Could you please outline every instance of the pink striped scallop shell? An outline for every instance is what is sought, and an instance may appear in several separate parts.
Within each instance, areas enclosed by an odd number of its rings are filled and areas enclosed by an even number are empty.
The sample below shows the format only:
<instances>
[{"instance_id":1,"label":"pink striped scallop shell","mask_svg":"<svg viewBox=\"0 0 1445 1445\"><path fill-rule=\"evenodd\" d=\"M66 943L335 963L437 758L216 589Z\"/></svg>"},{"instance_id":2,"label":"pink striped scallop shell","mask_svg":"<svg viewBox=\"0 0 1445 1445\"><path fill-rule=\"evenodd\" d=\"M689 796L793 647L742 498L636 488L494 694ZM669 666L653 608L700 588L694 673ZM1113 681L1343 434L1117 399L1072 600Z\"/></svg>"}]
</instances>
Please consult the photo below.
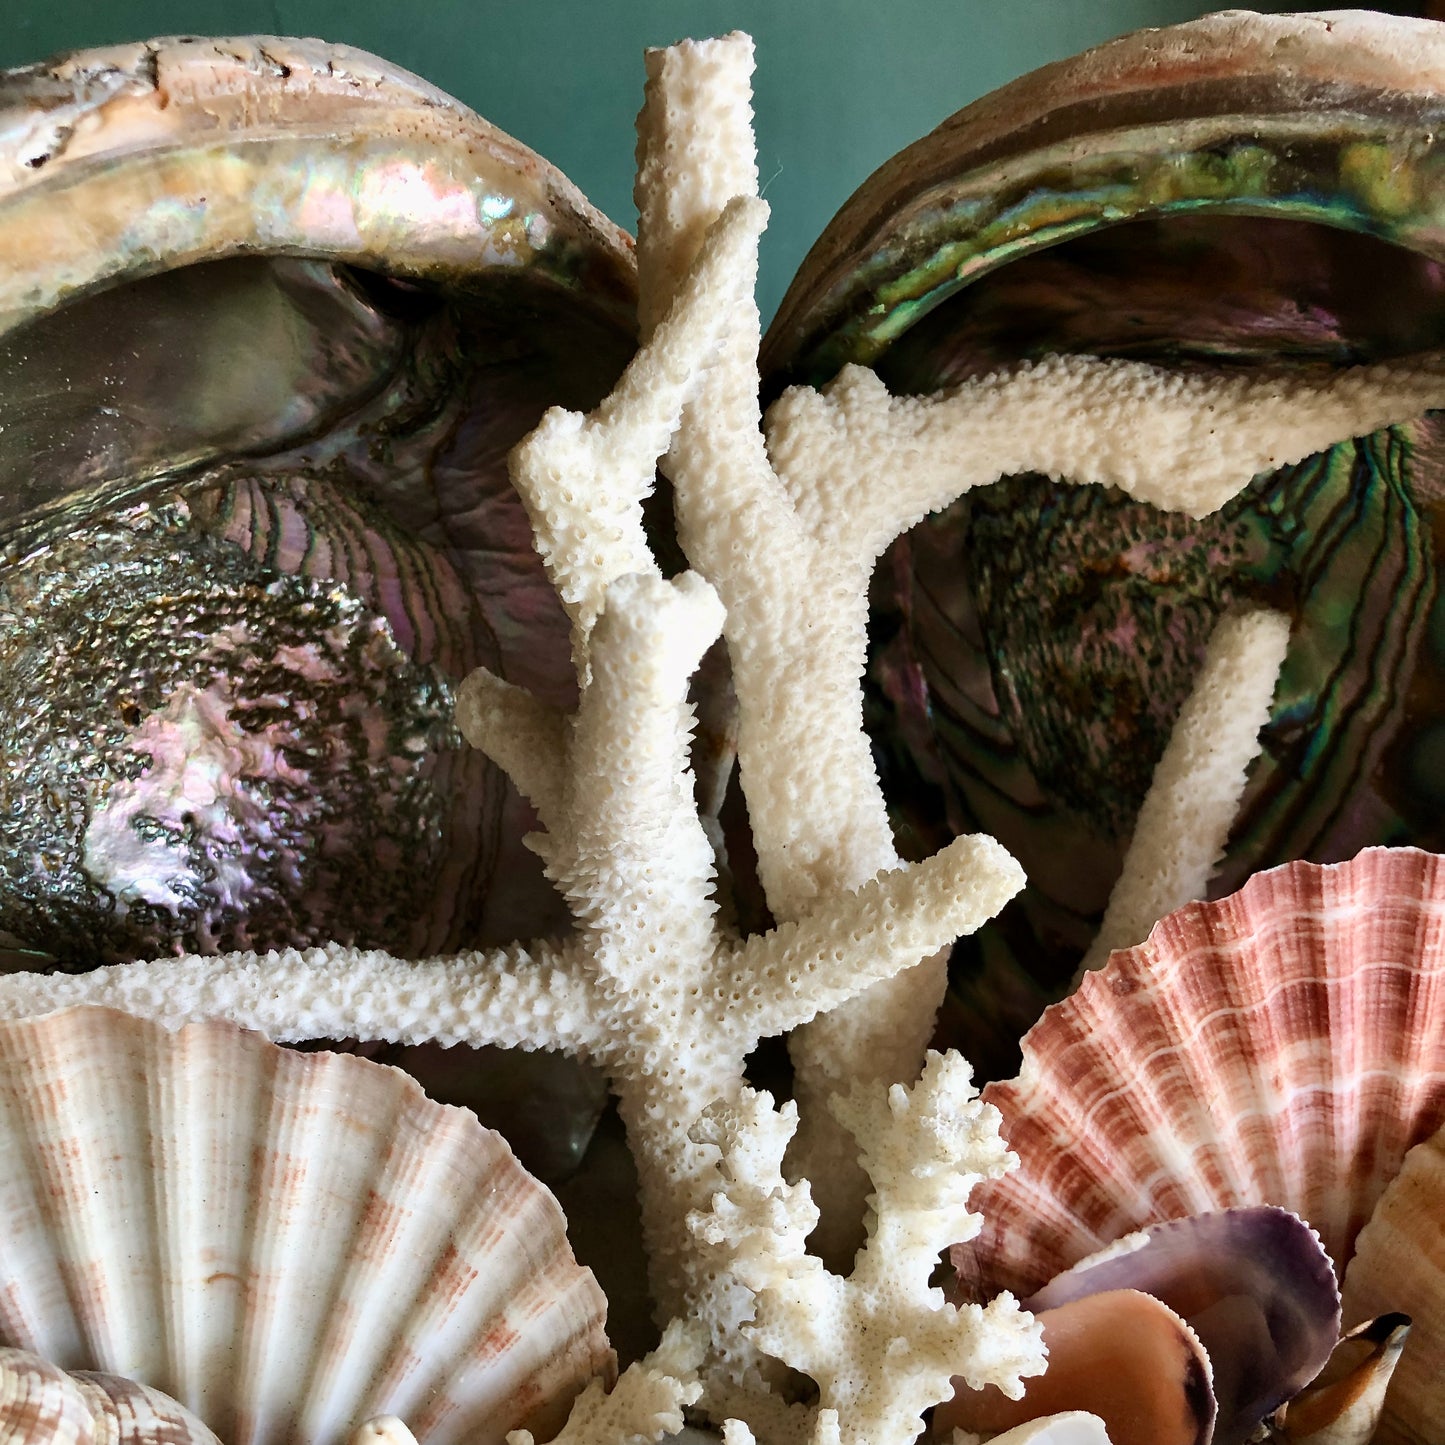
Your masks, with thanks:
<instances>
[{"instance_id":1,"label":"pink striped scallop shell","mask_svg":"<svg viewBox=\"0 0 1445 1445\"><path fill-rule=\"evenodd\" d=\"M499 1445L508 1429L556 1430L585 1382L616 1367L604 1333L605 1301L594 1277L573 1258L558 1202L519 1165L504 1140L467 1111L434 1103L402 1072L349 1055L295 1052L225 1023L193 1025L174 1032L111 1010L79 1008L0 1027L0 1343L33 1352L66 1371L99 1370L155 1387L191 1411L229 1445L340 1445L373 1416L399 1415L423 1445Z\"/></svg>"},{"instance_id":2,"label":"pink striped scallop shell","mask_svg":"<svg viewBox=\"0 0 1445 1445\"><path fill-rule=\"evenodd\" d=\"M1144 944L1117 953L1065 1000L1051 1007L1023 1040L1023 1068L1016 1080L988 1085L983 1097L1001 1110L1003 1135L1023 1162L1017 1172L977 1187L970 1201L985 1220L978 1238L953 1250L964 1290L1030 1292L1088 1253L1149 1223L1240 1205L1279 1204L1311 1223L1340 1270L1408 1149L1445 1123L1445 859L1418 850L1376 848L1343 865L1294 863L1257 875L1228 899L1188 905L1161 921Z\"/></svg>"}]
</instances>

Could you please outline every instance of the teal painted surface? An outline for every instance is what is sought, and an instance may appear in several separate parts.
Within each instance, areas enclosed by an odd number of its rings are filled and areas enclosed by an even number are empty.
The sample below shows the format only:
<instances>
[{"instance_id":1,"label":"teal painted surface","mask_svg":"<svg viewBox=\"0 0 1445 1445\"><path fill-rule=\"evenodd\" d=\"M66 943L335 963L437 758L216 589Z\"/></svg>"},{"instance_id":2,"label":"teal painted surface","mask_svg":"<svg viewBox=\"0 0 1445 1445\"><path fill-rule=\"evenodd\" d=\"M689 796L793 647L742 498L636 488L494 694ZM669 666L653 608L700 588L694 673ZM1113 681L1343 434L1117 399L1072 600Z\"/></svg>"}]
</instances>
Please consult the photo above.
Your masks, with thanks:
<instances>
[{"instance_id":1,"label":"teal painted surface","mask_svg":"<svg viewBox=\"0 0 1445 1445\"><path fill-rule=\"evenodd\" d=\"M1133 28L1184 21L1216 7L1190 0L616 0L411 0L410 4L383 0L0 0L0 67L24 63L64 50L156 35L272 33L316 35L376 52L440 85L559 166L611 217L633 230L631 191L634 119L642 89L641 49L683 37L743 28L759 40L755 84L760 176L774 215L763 249L759 299L765 317L770 315L807 248L835 211L876 166L960 107L1019 74ZM1283 3L1256 5L1267 10L1298 8Z\"/></svg>"}]
</instances>

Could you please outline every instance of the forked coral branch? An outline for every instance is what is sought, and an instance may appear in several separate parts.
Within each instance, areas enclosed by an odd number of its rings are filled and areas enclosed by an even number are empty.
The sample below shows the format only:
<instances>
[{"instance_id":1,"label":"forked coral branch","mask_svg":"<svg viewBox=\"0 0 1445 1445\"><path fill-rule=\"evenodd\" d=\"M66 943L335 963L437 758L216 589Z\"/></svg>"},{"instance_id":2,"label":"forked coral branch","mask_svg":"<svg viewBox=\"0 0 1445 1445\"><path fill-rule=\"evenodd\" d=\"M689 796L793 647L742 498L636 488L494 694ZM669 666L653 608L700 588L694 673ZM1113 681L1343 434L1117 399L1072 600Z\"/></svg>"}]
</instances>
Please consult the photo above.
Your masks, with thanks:
<instances>
[{"instance_id":1,"label":"forked coral branch","mask_svg":"<svg viewBox=\"0 0 1445 1445\"><path fill-rule=\"evenodd\" d=\"M708 1323L716 1351L728 1348L735 1322L728 1283L700 1270L682 1224L708 1157L686 1133L690 1123L713 1098L737 1096L745 1056L760 1037L795 1026L990 917L1022 881L1011 861L987 839L969 840L912 869L894 868L763 938L729 941L716 925L711 846L696 813L688 768L687 680L723 621L716 593L691 572L666 582L651 562L644 572L626 572L644 553L641 502L682 410L708 373L701 350L709 334L687 320L702 300L729 315L750 280L750 269L719 265L733 234L748 235L753 256L763 207L745 199L724 208L682 281L676 298L608 402L589 419L553 412L513 457L513 478L538 530L544 562L572 617L582 696L575 716L562 722L484 673L468 680L459 699L459 720L468 737L507 767L534 802L547 832L532 841L578 921L585 969L596 990L600 1038L588 1052L610 1072L638 1164L655 1302L664 1314L683 1311Z\"/></svg>"},{"instance_id":2,"label":"forked coral branch","mask_svg":"<svg viewBox=\"0 0 1445 1445\"><path fill-rule=\"evenodd\" d=\"M864 1169L875 1185L867 1241L847 1279L833 1273L806 1250L805 1239L818 1218L807 1181L789 1185L782 1176L782 1157L798 1117L791 1103L776 1111L769 1097L747 1091L731 1104L714 1104L695 1128L695 1135L718 1148L717 1185L709 1209L692 1214L691 1227L756 1298L755 1314L742 1329L765 1353L809 1375L819 1388L818 1407L786 1417L766 1408L765 1439L839 1440L842 1445L902 1445L920 1433L923 1411L949 1397L956 1374L976 1385L993 1384L1018 1399L1022 1377L1042 1371L1045 1356L1038 1327L1008 1294L982 1306L952 1306L929 1280L947 1241L972 1238L981 1221L967 1210L968 1193L983 1178L996 1178L1017 1163L998 1135L999 1113L977 1099L965 1059L931 1052L916 1087L856 1088L833 1102L834 1114L858 1144ZM744 1388L710 1387L717 1402L753 1425L759 1414Z\"/></svg>"},{"instance_id":3,"label":"forked coral branch","mask_svg":"<svg viewBox=\"0 0 1445 1445\"><path fill-rule=\"evenodd\" d=\"M852 366L821 393L796 388L769 410L765 449L758 412L759 317L751 293L756 257L748 258L745 290L731 310L718 355L687 406L665 467L674 485L680 541L692 565L716 587L727 609L725 632L739 704L738 760L762 880L774 917L789 919L899 862L862 719L868 584L876 559L897 534L968 490L1014 472L1041 471L1070 482L1116 484L1157 505L1207 512L1244 487L1256 472L1445 402L1445 364L1429 357L1349 372L1290 377L1204 372L1189 376L1135 363L1064 357L979 379L938 398L891 397L873 374ZM651 52L638 147L639 273L643 330L660 322L717 216L758 187L749 87L753 42L735 35ZM893 1081L915 1075L944 986L944 958L939 955L800 1030L792 1041L801 1123L795 1165L813 1180L824 1217L814 1243L835 1264L855 1245L865 1183L851 1163L850 1142L829 1121L825 1100L850 1078Z\"/></svg>"}]
</instances>

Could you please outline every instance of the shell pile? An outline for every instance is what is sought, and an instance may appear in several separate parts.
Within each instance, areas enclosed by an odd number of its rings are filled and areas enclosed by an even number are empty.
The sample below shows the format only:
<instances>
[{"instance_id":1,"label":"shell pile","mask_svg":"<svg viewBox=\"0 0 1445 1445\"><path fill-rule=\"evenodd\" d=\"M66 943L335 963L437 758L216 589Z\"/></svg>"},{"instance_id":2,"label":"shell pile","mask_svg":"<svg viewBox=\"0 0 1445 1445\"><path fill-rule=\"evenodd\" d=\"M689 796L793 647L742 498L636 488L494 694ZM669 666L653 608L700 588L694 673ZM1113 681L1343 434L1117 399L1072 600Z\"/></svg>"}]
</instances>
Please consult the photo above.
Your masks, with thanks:
<instances>
[{"instance_id":1,"label":"shell pile","mask_svg":"<svg viewBox=\"0 0 1445 1445\"><path fill-rule=\"evenodd\" d=\"M578 696L567 626L504 459L549 407L594 408L636 350L632 244L547 164L423 82L373 58L310 41L173 41L51 61L0 83L0 954L59 967L336 941L410 958L562 932L567 912L523 842L535 813L454 724L455 685L481 666L565 715ZM1138 1228L1242 1206L1282 1206L1317 1232L1343 1281L1345 1326L1391 1310L1413 1315L1380 1440L1435 1445L1445 1413L1445 858L1380 842L1444 846L1445 424L1435 412L1268 473L1203 520L1035 475L1007 477L923 521L885 554L873 585L866 709L904 853L933 854L954 834L991 832L1028 867L1029 896L955 960L960 1039L984 1072L1063 984L1110 892L1142 798L1218 617L1242 605L1288 613L1291 644L1216 888L1229 897L1184 908L1049 1010L1025 1038L1019 1078L988 1089L1022 1169L977 1191L983 1231L954 1254L968 1291L1015 1290L1097 1341L1116 1280L1073 1298L1059 1274ZM555 1429L584 1381L613 1373L600 1289L570 1253L560 1208L471 1115L429 1102L405 1076L348 1056L292 1053L220 1024L170 1032L116 1013L84 1009L0 1028L0 1329L0 1433L113 1439L118 1411L207 1445L339 1445L373 1416L401 1416L423 1445L494 1445L511 1429ZM932 393L1014 364L1070 353L1312 376L1443 347L1445 243L1440 237L1445 33L1347 15L1318 23L1211 18L1178 43L1136 36L1024 80L953 118L871 178L818 241L765 344L765 392L867 362L895 392ZM1219 1427L1235 1445L1314 1373L1337 1333L1335 1282L1311 1255L1315 1315L1330 1319ZM727 670L716 653L697 684L699 805L715 844L732 755ZM1210 1356L1181 1308L1160 1358L1136 1373L1208 1381ZM646 541L678 573L666 496L655 498ZM1198 1391L1177 1438L1208 1442L1217 1405ZM1096 1438L1095 1423L1073 1420L1020 1438ZM757 916L744 865L726 906ZM1203 1227L1210 1241L1241 1227L1231 1212Z\"/></svg>"},{"instance_id":2,"label":"shell pile","mask_svg":"<svg viewBox=\"0 0 1445 1445\"><path fill-rule=\"evenodd\" d=\"M1396 1310L1416 1321L1385 1399L1380 1442L1424 1441L1441 1415L1442 1266L1439 1142L1445 1119L1445 858L1411 849L1371 849L1345 865L1296 863L1258 875L1227 900L1190 905L1160 922L1144 945L1117 953L1068 998L1050 1009L1023 1041L1024 1067L1017 1079L985 1089L1023 1163L1017 1173L981 1186L976 1197L985 1223L978 1237L953 1253L969 1292L1011 1288L1042 1304L1053 1296L1033 1292L1077 1261L1149 1224L1245 1205L1281 1205L1317 1229L1344 1284L1347 1328Z\"/></svg>"},{"instance_id":3,"label":"shell pile","mask_svg":"<svg viewBox=\"0 0 1445 1445\"><path fill-rule=\"evenodd\" d=\"M520 1169L504 1141L462 1110L433 1104L405 1074L351 1056L292 1052L225 1024L191 1026L175 1034L113 1011L79 1009L0 1029L0 1337L65 1369L103 1369L164 1391L202 1419L229 1445L342 1441L371 1416L399 1414L422 1442L498 1442L512 1428L555 1429L584 1382L611 1369L601 1290L572 1257L556 1200Z\"/></svg>"}]
</instances>

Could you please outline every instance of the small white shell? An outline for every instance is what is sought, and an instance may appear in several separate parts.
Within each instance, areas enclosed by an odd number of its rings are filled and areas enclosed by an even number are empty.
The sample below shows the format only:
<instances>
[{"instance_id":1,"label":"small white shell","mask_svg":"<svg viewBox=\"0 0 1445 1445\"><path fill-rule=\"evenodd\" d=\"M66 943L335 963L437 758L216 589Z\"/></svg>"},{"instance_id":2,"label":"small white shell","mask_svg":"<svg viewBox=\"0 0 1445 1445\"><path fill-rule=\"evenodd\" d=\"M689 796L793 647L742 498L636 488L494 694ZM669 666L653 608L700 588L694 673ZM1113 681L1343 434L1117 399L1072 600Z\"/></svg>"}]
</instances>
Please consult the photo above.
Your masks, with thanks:
<instances>
[{"instance_id":1,"label":"small white shell","mask_svg":"<svg viewBox=\"0 0 1445 1445\"><path fill-rule=\"evenodd\" d=\"M505 1143L467 1112L434 1104L404 1074L351 1056L295 1053L228 1025L191 1026L175 1034L109 1010L79 1009L0 1027L0 1336L69 1370L96 1367L151 1384L188 1406L230 1445L339 1445L365 1420L388 1413L402 1417L425 1445L498 1443L509 1429L555 1427L583 1382L614 1367L602 1326L606 1304L593 1278L572 1258L556 1201L519 1166Z\"/></svg>"},{"instance_id":2,"label":"small white shell","mask_svg":"<svg viewBox=\"0 0 1445 1445\"><path fill-rule=\"evenodd\" d=\"M1102 1420L1098 1417L1083 1411L1068 1411L1027 1422L993 1438L989 1445L1112 1445Z\"/></svg>"},{"instance_id":3,"label":"small white shell","mask_svg":"<svg viewBox=\"0 0 1445 1445\"><path fill-rule=\"evenodd\" d=\"M1027 1422L995 1437L989 1445L1112 1445L1103 1422L1097 1416L1081 1411L1069 1411Z\"/></svg>"},{"instance_id":4,"label":"small white shell","mask_svg":"<svg viewBox=\"0 0 1445 1445\"><path fill-rule=\"evenodd\" d=\"M1369 1317L1383 1308L1378 1302L1412 1317L1411 1329L1388 1389L1376 1445L1419 1445L1440 1440L1445 1414L1445 1133L1444 1129L1408 1152L1399 1175L1384 1193L1377 1211L1359 1235L1355 1255L1344 1277L1344 1314L1347 1323Z\"/></svg>"}]
</instances>

